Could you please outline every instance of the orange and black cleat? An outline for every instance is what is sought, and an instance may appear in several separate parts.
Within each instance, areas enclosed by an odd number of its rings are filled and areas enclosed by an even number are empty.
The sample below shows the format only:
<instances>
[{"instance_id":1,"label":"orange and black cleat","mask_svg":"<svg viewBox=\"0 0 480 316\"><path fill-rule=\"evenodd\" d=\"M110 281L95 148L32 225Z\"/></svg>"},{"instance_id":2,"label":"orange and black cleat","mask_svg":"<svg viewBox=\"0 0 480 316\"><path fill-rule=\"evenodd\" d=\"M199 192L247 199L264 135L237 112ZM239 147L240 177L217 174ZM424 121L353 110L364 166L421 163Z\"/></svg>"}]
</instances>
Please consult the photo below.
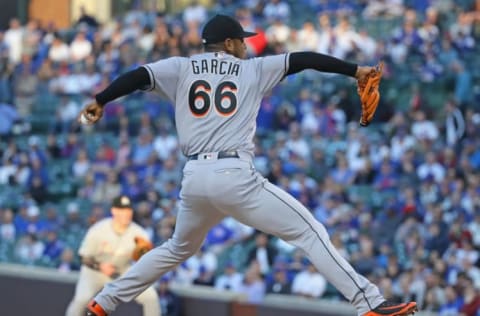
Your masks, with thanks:
<instances>
[{"instance_id":1,"label":"orange and black cleat","mask_svg":"<svg viewBox=\"0 0 480 316\"><path fill-rule=\"evenodd\" d=\"M107 316L107 314L100 305L93 300L87 305L86 316Z\"/></svg>"},{"instance_id":2,"label":"orange and black cleat","mask_svg":"<svg viewBox=\"0 0 480 316\"><path fill-rule=\"evenodd\" d=\"M418 310L416 302L401 303L399 304L385 301L374 309L370 311L362 316L406 316L413 315Z\"/></svg>"}]
</instances>

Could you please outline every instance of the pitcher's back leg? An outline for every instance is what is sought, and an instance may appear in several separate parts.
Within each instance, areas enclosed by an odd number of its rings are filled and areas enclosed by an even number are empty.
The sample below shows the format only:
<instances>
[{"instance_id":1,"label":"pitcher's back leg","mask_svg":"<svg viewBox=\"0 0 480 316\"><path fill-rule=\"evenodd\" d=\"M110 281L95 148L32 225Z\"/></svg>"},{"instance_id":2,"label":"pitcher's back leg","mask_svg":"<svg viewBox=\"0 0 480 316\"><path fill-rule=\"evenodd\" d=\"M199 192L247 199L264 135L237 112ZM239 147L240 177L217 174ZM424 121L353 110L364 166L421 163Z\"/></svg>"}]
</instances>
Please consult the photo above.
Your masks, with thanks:
<instances>
[{"instance_id":1,"label":"pitcher's back leg","mask_svg":"<svg viewBox=\"0 0 480 316\"><path fill-rule=\"evenodd\" d=\"M342 257L332 244L324 226L316 220L309 210L289 194L267 181L263 182L250 196L248 203L244 203L233 206L225 206L229 214L241 222L278 237L298 247L304 251L320 273L350 301L361 315L373 309L384 301L377 287L355 271L351 265Z\"/></svg>"}]
</instances>

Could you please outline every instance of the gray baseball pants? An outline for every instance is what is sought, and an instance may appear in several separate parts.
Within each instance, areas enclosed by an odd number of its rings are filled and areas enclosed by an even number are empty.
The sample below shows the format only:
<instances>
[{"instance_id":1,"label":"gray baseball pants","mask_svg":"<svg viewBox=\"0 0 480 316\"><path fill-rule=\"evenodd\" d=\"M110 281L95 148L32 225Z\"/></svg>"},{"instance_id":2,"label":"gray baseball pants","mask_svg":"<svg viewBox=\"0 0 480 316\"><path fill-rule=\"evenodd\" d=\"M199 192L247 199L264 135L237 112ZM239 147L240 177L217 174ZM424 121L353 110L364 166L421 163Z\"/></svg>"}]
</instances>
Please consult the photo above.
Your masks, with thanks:
<instances>
[{"instance_id":1,"label":"gray baseball pants","mask_svg":"<svg viewBox=\"0 0 480 316\"><path fill-rule=\"evenodd\" d=\"M66 311L66 316L81 316L85 315L85 310L88 303L91 299L107 282L111 281L111 279L102 273L82 265L80 272L78 281L76 285L75 294ZM158 295L153 287L146 287L144 291L134 300L143 306L143 316L161 316L161 312Z\"/></svg>"},{"instance_id":2,"label":"gray baseball pants","mask_svg":"<svg viewBox=\"0 0 480 316\"><path fill-rule=\"evenodd\" d=\"M356 272L348 262L342 257L331 243L326 230L300 202L281 189L270 183L257 172L253 166L251 156L247 153L239 152L240 158L217 159L216 153L200 154L198 160L188 161L184 167L181 196L175 231L171 239L146 254L121 277L105 286L95 299L107 312L113 311L119 303L131 301L165 273L171 270L197 252L209 230L227 215L245 224L280 238L303 250L321 274L349 300L361 315L376 307L384 301L377 287Z\"/></svg>"}]
</instances>

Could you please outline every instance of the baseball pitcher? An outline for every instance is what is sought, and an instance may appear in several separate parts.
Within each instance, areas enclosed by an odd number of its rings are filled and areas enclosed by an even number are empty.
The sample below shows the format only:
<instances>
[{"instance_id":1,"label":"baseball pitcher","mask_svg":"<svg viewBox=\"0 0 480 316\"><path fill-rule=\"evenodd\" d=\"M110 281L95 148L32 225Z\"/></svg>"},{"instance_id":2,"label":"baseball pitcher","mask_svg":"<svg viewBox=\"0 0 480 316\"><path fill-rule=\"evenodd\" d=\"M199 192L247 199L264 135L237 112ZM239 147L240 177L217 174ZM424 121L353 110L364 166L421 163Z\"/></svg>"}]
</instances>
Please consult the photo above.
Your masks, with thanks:
<instances>
[{"instance_id":1,"label":"baseball pitcher","mask_svg":"<svg viewBox=\"0 0 480 316\"><path fill-rule=\"evenodd\" d=\"M398 316L411 315L417 308L415 302L396 304L385 301L377 287L355 271L333 246L325 229L302 204L286 192L270 183L256 171L252 162L254 147L253 139L256 128L256 119L262 97L286 76L308 69L341 74L356 78L363 111L360 125L368 125L378 104L381 67L362 67L325 55L309 52L288 53L258 58L247 59L244 38L256 34L245 31L237 21L225 15L217 15L206 24L202 33L205 52L189 57L173 57L142 66L117 78L103 91L96 96L96 101L86 106L80 114L79 119L83 124L93 124L102 117L104 107L108 102L139 89L155 91L171 100L175 107L175 119L181 150L188 159L183 171L181 198L175 231L171 239L146 254L123 276L107 284L99 294L89 303L87 314L101 316L113 312L120 303L130 301L146 289L161 276L197 252L210 228L215 225L226 216L231 216L241 222L278 237L304 250L315 267L353 304L359 315L366 316L394 315Z\"/></svg>"}]
</instances>

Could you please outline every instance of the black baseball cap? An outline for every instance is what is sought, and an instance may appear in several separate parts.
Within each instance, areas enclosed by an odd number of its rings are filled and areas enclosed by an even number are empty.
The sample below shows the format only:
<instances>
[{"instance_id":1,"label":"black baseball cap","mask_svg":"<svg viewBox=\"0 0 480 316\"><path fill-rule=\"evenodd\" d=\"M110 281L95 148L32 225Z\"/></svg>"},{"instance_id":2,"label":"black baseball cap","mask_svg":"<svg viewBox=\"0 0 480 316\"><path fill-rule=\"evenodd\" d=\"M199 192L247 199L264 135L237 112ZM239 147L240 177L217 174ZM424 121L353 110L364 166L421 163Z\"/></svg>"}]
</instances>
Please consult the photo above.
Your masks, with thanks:
<instances>
[{"instance_id":1,"label":"black baseball cap","mask_svg":"<svg viewBox=\"0 0 480 316\"><path fill-rule=\"evenodd\" d=\"M209 44L221 42L228 38L232 38L233 39L237 38L239 39L254 36L258 33L244 31L243 27L241 25L238 21L231 17L226 15L217 14L207 22L203 29L202 34L202 40L203 44Z\"/></svg>"},{"instance_id":2,"label":"black baseball cap","mask_svg":"<svg viewBox=\"0 0 480 316\"><path fill-rule=\"evenodd\" d=\"M120 195L120 196L114 198L112 202L112 207L118 208L122 208L126 209L128 208L132 209L133 208L130 198L124 195Z\"/></svg>"}]
</instances>

